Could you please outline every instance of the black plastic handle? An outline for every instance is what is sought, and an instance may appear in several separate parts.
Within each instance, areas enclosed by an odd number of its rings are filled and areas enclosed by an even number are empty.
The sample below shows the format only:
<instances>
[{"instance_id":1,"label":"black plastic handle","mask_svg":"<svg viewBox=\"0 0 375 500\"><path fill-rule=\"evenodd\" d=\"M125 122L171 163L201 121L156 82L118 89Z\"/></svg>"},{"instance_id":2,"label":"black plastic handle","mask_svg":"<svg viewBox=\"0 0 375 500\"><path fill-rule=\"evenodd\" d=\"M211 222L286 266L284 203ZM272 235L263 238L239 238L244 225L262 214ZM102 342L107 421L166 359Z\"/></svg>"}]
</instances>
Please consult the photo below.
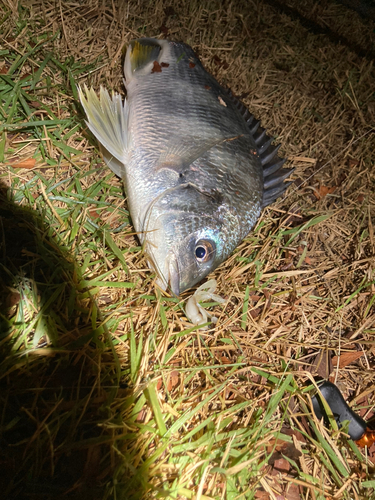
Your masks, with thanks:
<instances>
[{"instance_id":1,"label":"black plastic handle","mask_svg":"<svg viewBox=\"0 0 375 500\"><path fill-rule=\"evenodd\" d=\"M319 385L320 392L329 406L336 421L340 429L344 420L349 421L349 427L348 431L350 438L355 441L360 439L366 431L367 425L365 421L350 408L344 399L340 391L336 385L327 381ZM326 425L329 426L329 421L323 407L319 393L312 398L313 408L318 419L324 418Z\"/></svg>"}]
</instances>

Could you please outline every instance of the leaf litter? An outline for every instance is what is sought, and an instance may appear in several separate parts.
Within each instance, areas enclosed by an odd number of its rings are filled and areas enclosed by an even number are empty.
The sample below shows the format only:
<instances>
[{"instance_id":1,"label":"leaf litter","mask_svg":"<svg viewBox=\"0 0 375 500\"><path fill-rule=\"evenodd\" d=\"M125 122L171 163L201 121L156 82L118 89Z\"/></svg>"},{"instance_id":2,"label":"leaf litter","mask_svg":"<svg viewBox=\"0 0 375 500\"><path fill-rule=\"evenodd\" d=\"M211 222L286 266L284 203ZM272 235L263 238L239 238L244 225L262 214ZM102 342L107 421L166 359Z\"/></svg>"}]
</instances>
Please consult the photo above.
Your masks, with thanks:
<instances>
[{"instance_id":1,"label":"leaf litter","mask_svg":"<svg viewBox=\"0 0 375 500\"><path fill-rule=\"evenodd\" d=\"M374 39L373 20L366 21L337 3L288 0L283 8L276 2L183 2L178 4L126 2L1 2L0 106L1 244L0 366L2 491L13 498L55 498L61 496L99 498L255 498L276 499L372 498L375 448L360 449L336 429L326 430L311 411L312 377L318 373L337 382L351 406L370 422L374 412L374 187L374 144L375 104L372 86L374 71L371 55L362 54ZM154 283L131 224L122 185L104 165L91 134L86 130L76 96L76 84L102 85L122 93L122 60L125 43L140 36L172 38L190 43L210 72L239 96L273 136L296 171L287 196L265 210L255 229L212 276L226 304L204 303L219 320L206 331L200 331L183 316L187 293L180 300L160 294Z\"/></svg>"}]
</instances>

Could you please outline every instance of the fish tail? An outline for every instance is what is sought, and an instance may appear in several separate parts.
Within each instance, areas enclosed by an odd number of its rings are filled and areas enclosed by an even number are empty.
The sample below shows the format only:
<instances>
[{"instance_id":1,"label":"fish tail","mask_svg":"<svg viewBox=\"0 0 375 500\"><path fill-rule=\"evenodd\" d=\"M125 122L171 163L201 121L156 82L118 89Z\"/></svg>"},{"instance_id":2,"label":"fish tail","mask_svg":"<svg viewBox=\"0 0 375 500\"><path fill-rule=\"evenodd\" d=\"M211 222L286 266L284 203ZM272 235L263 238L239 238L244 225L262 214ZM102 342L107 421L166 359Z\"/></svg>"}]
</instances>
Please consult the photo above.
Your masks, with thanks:
<instances>
[{"instance_id":1,"label":"fish tail","mask_svg":"<svg viewBox=\"0 0 375 500\"><path fill-rule=\"evenodd\" d=\"M120 95L112 92L112 99L107 90L101 87L100 92L100 100L92 88L89 90L85 84L84 91L79 87L79 97L88 119L86 123L90 130L100 143L103 148L102 151L105 161L115 174L121 177L125 166L130 140L128 130L129 107L126 98L123 103Z\"/></svg>"}]
</instances>

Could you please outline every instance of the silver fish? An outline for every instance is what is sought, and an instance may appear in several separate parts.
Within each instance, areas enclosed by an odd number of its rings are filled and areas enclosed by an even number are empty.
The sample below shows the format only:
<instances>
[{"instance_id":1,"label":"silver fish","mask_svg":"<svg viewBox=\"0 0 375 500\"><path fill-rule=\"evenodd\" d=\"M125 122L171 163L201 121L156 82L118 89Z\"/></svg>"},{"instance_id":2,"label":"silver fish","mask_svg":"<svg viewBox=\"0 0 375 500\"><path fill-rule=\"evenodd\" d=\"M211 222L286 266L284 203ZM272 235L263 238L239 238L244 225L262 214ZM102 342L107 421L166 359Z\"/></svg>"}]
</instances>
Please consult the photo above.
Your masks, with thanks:
<instances>
[{"instance_id":1,"label":"silver fish","mask_svg":"<svg viewBox=\"0 0 375 500\"><path fill-rule=\"evenodd\" d=\"M284 181L292 171L282 168L284 161L276 156L278 148L271 145L273 140L239 101L225 89L206 71L190 46L170 41L144 38L130 42L126 54L124 68L127 97L124 102L118 94L109 95L102 87L99 99L93 90L80 91L80 98L88 119L87 125L101 144L104 158L109 167L124 181L133 223L146 253L149 264L156 272L163 290L169 287L176 296L200 281L224 261L255 225L263 207L273 202L289 186Z\"/></svg>"}]
</instances>

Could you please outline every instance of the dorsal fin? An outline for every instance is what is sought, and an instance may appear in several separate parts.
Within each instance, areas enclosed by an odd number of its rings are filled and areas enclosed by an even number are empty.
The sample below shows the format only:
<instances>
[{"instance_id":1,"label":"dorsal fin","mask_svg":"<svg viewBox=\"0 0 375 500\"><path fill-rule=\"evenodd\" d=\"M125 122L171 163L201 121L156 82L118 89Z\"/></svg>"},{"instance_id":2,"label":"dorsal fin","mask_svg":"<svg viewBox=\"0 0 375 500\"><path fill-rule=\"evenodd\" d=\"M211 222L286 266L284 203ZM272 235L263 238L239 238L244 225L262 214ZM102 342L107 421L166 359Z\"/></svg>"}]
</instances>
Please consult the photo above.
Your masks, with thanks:
<instances>
[{"instance_id":1,"label":"dorsal fin","mask_svg":"<svg viewBox=\"0 0 375 500\"><path fill-rule=\"evenodd\" d=\"M273 146L272 143L274 138L267 135L266 130L260 126L260 121L256 120L254 116L250 113L244 104L228 90L228 95L236 107L247 123L249 128L250 133L253 137L255 142L263 169L264 188L262 206L263 208L274 202L289 186L292 182L284 183L285 179L290 176L294 169L286 169L282 167L286 160L278 157L274 158L281 145Z\"/></svg>"}]
</instances>

